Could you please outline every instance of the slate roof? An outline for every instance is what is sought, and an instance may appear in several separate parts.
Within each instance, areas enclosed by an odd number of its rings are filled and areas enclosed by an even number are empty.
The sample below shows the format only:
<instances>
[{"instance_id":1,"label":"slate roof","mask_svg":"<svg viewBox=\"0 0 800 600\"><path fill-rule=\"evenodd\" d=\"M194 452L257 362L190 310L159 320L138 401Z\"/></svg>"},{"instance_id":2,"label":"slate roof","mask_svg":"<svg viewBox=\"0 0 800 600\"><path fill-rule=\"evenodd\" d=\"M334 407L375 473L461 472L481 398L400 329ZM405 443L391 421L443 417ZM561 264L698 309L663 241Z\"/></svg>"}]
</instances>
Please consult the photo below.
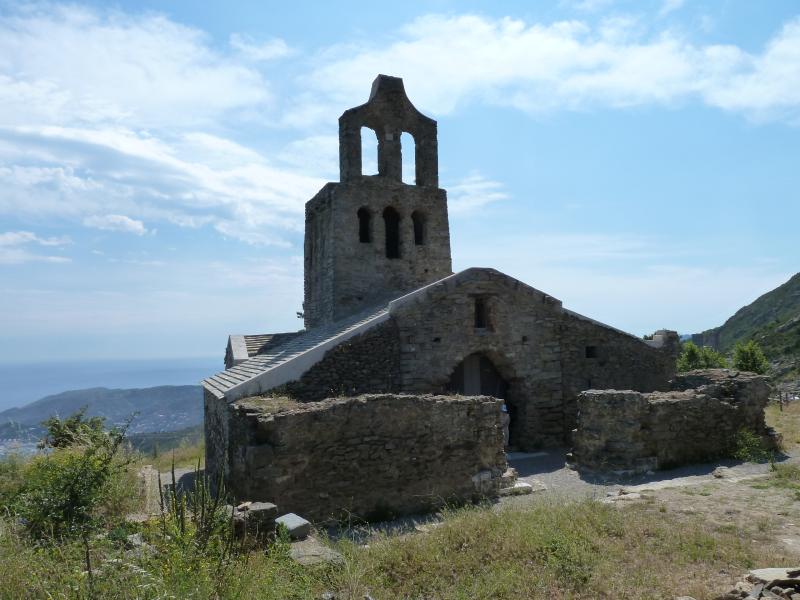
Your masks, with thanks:
<instances>
[{"instance_id":1,"label":"slate roof","mask_svg":"<svg viewBox=\"0 0 800 600\"><path fill-rule=\"evenodd\" d=\"M231 368L205 379L201 383L210 391L221 398L236 390L238 397L259 393L295 379L304 372L303 366L298 359L306 356L312 364L317 363L328 349L355 335L387 319L389 312L388 306L384 304L379 307L374 307L328 325L293 334L277 334L291 336L283 343L271 346L263 352ZM268 384L257 380L271 372L273 375ZM280 370L290 362L298 363L297 368ZM266 336L247 336L251 337L268 337Z\"/></svg>"},{"instance_id":2,"label":"slate roof","mask_svg":"<svg viewBox=\"0 0 800 600\"><path fill-rule=\"evenodd\" d=\"M302 331L296 331L298 332L254 335L243 335L249 357L267 353L270 350L286 343L304 332Z\"/></svg>"},{"instance_id":3,"label":"slate roof","mask_svg":"<svg viewBox=\"0 0 800 600\"><path fill-rule=\"evenodd\" d=\"M252 347L259 353L228 369L202 381L203 386L216 396L231 401L244 397L261 394L273 388L295 380L323 358L328 350L386 320L394 310L409 302L424 301L429 291L441 285L458 285L466 280L490 277L500 277L554 302L563 313L625 335L644 343L641 339L628 333L563 308L560 301L493 268L470 268L426 285L388 302L365 310L331 324L305 331L293 333L243 336L249 356Z\"/></svg>"}]
</instances>

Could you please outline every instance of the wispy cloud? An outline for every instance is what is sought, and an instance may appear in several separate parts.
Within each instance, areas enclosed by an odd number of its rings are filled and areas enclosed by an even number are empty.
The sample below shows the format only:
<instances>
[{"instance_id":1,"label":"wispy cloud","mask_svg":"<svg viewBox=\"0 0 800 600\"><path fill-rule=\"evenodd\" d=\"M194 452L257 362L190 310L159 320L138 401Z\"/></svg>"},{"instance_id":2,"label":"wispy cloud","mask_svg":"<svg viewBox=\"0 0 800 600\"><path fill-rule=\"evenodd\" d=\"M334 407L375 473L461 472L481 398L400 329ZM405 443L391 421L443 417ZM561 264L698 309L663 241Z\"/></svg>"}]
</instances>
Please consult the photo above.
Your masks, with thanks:
<instances>
[{"instance_id":1,"label":"wispy cloud","mask_svg":"<svg viewBox=\"0 0 800 600\"><path fill-rule=\"evenodd\" d=\"M260 62L265 61L270 61L288 56L293 53L289 46L283 39L277 38L272 39L261 42L256 42L252 37L237 33L230 36L230 45L244 57L249 60Z\"/></svg>"},{"instance_id":2,"label":"wispy cloud","mask_svg":"<svg viewBox=\"0 0 800 600\"><path fill-rule=\"evenodd\" d=\"M145 227L143 222L123 215L113 214L95 215L87 217L83 220L83 224L88 227L109 231L113 231L130 233L141 236L149 232Z\"/></svg>"},{"instance_id":3,"label":"wispy cloud","mask_svg":"<svg viewBox=\"0 0 800 600\"><path fill-rule=\"evenodd\" d=\"M454 214L472 213L489 204L507 199L509 195L505 192L502 183L488 179L478 173L473 173L448 187L448 203L449 211Z\"/></svg>"},{"instance_id":4,"label":"wispy cloud","mask_svg":"<svg viewBox=\"0 0 800 600\"><path fill-rule=\"evenodd\" d=\"M31 262L40 262L61 263L70 262L69 258L61 256L44 255L29 251L29 246L59 247L72 243L67 236L57 237L41 237L31 231L11 231L0 234L0 264L19 264Z\"/></svg>"}]
</instances>

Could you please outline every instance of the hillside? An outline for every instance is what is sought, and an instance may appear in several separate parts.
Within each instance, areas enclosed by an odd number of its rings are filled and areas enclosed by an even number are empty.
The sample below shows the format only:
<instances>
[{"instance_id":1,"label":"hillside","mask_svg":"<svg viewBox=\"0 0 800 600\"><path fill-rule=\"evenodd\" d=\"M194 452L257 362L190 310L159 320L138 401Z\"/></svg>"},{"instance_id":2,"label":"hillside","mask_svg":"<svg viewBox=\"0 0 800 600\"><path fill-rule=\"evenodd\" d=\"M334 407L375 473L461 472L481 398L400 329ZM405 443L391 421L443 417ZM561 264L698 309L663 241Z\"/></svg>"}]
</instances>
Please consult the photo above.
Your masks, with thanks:
<instances>
[{"instance_id":1,"label":"hillside","mask_svg":"<svg viewBox=\"0 0 800 600\"><path fill-rule=\"evenodd\" d=\"M68 391L48 396L22 407L10 409L0 412L0 439L29 439L40 435L42 421L53 415L65 417L86 406L88 416L104 416L108 425L122 423L135 414L129 432L133 434L137 433L174 431L199 425L203 419L202 394L200 386L194 385L162 386L138 389L120 389L96 388Z\"/></svg>"},{"instance_id":2,"label":"hillside","mask_svg":"<svg viewBox=\"0 0 800 600\"><path fill-rule=\"evenodd\" d=\"M728 352L732 350L736 342L754 339L760 344L776 371L776 375L780 380L800 379L800 272L785 283L760 297L750 304L740 309L721 326L692 336L693 341L699 345L711 346L723 352Z\"/></svg>"}]
</instances>

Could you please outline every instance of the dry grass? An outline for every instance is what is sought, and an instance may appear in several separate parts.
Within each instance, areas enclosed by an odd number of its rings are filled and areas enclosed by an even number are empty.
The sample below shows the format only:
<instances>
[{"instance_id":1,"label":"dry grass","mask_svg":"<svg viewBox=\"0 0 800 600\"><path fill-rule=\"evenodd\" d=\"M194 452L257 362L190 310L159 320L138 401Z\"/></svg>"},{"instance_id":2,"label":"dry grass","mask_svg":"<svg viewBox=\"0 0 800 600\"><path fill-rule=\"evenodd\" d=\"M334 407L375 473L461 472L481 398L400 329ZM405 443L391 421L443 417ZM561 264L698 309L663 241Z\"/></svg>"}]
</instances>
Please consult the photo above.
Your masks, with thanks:
<instances>
[{"instance_id":1,"label":"dry grass","mask_svg":"<svg viewBox=\"0 0 800 600\"><path fill-rule=\"evenodd\" d=\"M176 468L195 467L199 464L201 468L204 466L205 454L205 446L203 442L199 444L182 444L175 448L159 453L157 457L150 454L141 456L137 462L144 464L150 464L157 469L162 472L170 470L174 462Z\"/></svg>"},{"instance_id":2,"label":"dry grass","mask_svg":"<svg viewBox=\"0 0 800 600\"><path fill-rule=\"evenodd\" d=\"M667 511L660 505L638 505L620 509L592 501L576 502L544 499L529 507L498 512L470 509L456 512L430 534L378 540L366 549L352 548L347 552L348 560L359 565L347 584L352 598L361 598L365 592L376 598L618 598L643 599L672 598L680 592L700 599L713 597L732 582L720 572L737 574L746 569L787 560L784 552L765 547L763 535L755 525L747 529L735 526L717 527L700 518Z\"/></svg>"},{"instance_id":3,"label":"dry grass","mask_svg":"<svg viewBox=\"0 0 800 600\"><path fill-rule=\"evenodd\" d=\"M784 449L790 451L800 446L800 401L785 404L782 411L777 403L772 403L767 406L765 413L767 424L775 429L782 434Z\"/></svg>"},{"instance_id":4,"label":"dry grass","mask_svg":"<svg viewBox=\"0 0 800 600\"><path fill-rule=\"evenodd\" d=\"M266 413L275 413L288 411L303 406L300 402L284 395L268 395L256 396L245 398L236 402L235 404L247 408L251 408Z\"/></svg>"},{"instance_id":5,"label":"dry grass","mask_svg":"<svg viewBox=\"0 0 800 600\"><path fill-rule=\"evenodd\" d=\"M318 598L326 591L335 591L337 599L362 599L367 592L376 600L405 598L448 599L591 598L659 599L684 594L703 600L726 588L746 569L784 563L790 559L767 542L757 523L714 525L698 516L679 514L654 503L618 508L591 501L541 499L528 507L496 511L485 508L462 509L449 513L442 525L424 534L376 538L366 548L345 542L338 546L344 557L343 565L303 568L293 563L280 545L265 553L253 553L223 568L213 559L190 558L180 549L161 548L159 556L134 556L109 540L97 542L96 559L112 568L102 569L94 584L109 597L161 598L166 597L271 598ZM35 548L6 523L0 525L0 597L74 597L86 592L79 547Z\"/></svg>"}]
</instances>

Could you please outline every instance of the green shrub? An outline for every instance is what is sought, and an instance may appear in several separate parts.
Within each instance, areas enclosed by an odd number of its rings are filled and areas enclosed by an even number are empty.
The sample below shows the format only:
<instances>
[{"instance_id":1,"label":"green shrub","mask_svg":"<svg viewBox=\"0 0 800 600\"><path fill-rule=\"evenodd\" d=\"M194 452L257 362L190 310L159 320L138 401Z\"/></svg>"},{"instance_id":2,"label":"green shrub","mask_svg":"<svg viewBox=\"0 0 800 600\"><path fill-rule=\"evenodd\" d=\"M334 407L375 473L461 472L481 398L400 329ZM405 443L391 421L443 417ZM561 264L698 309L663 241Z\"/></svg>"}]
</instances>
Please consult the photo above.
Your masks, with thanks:
<instances>
[{"instance_id":1,"label":"green shrub","mask_svg":"<svg viewBox=\"0 0 800 600\"><path fill-rule=\"evenodd\" d=\"M26 461L23 457L17 454L10 454L0 459L0 512L4 512L9 509L23 485L24 479L24 473Z\"/></svg>"},{"instance_id":2,"label":"green shrub","mask_svg":"<svg viewBox=\"0 0 800 600\"><path fill-rule=\"evenodd\" d=\"M112 497L112 492L116 489L116 496L130 495L114 484L125 470L128 462L119 456L127 427L106 432L102 429L103 419L96 418L85 421L82 410L64 420L54 417L45 421L48 431L42 445L50 450L36 456L25 466L23 484L13 501L14 510L23 518L29 533L38 538L86 537L96 526L102 503Z\"/></svg>"},{"instance_id":3,"label":"green shrub","mask_svg":"<svg viewBox=\"0 0 800 600\"><path fill-rule=\"evenodd\" d=\"M715 368L726 368L728 364L724 356L710 347L705 346L701 348L692 342L688 341L683 344L681 353L678 358L676 367L679 372L684 372L696 369Z\"/></svg>"},{"instance_id":4,"label":"green shrub","mask_svg":"<svg viewBox=\"0 0 800 600\"><path fill-rule=\"evenodd\" d=\"M753 339L745 343L738 342L734 348L733 363L734 368L739 370L753 372L759 374L765 374L769 369L769 363L760 347Z\"/></svg>"},{"instance_id":5,"label":"green shrub","mask_svg":"<svg viewBox=\"0 0 800 600\"><path fill-rule=\"evenodd\" d=\"M41 423L47 430L46 437L39 443L39 448L66 448L74 446L88 446L102 442L107 433L104 429L104 417L97 417L85 418L87 407L84 406L75 413L63 420L55 415Z\"/></svg>"},{"instance_id":6,"label":"green shrub","mask_svg":"<svg viewBox=\"0 0 800 600\"><path fill-rule=\"evenodd\" d=\"M765 462L773 458L773 453L766 445L762 437L747 429L743 428L738 431L734 438L732 456L738 460L749 462Z\"/></svg>"}]
</instances>

